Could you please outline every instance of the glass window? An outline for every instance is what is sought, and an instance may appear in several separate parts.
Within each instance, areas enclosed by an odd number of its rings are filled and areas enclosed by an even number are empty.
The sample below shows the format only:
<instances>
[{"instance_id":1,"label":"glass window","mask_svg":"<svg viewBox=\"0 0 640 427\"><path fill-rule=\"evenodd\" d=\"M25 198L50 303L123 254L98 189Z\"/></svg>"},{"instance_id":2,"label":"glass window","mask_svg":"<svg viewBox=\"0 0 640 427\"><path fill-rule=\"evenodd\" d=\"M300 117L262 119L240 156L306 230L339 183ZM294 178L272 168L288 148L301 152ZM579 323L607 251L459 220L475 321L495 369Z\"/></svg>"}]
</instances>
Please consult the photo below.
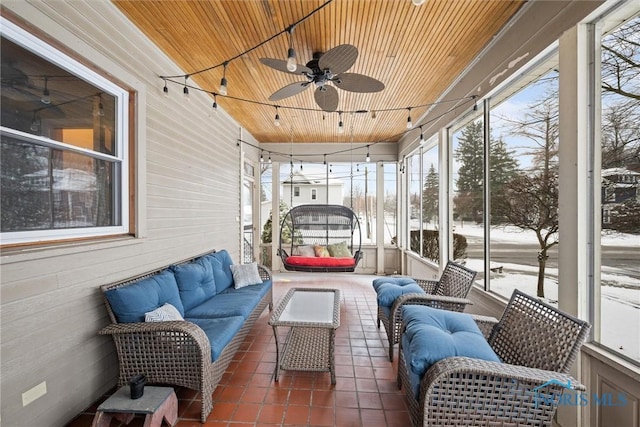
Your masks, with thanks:
<instances>
[{"instance_id":1,"label":"glass window","mask_svg":"<svg viewBox=\"0 0 640 427\"><path fill-rule=\"evenodd\" d=\"M3 243L17 243L123 233L128 231L127 111L128 107L128 93L74 60L3 19L1 45L2 54L1 131L0 155L1 229Z\"/></svg>"},{"instance_id":2,"label":"glass window","mask_svg":"<svg viewBox=\"0 0 640 427\"><path fill-rule=\"evenodd\" d=\"M598 340L604 345L640 363L640 278L637 267L640 256L640 186L638 182L640 175L639 157L640 153L640 66L640 17L635 10L635 15L607 31L601 39L601 125L601 201L602 217L600 245L600 299L599 303L600 323ZM604 27L611 25L605 21Z\"/></svg>"},{"instance_id":3,"label":"glass window","mask_svg":"<svg viewBox=\"0 0 640 427\"><path fill-rule=\"evenodd\" d=\"M463 124L453 129L452 136L452 150L454 157L452 173L453 179L453 217L454 221L453 244L454 259L465 263L465 265L477 272L476 281L480 283L484 283L484 221L485 217L484 196L484 149L484 126L482 118L471 121L467 118Z\"/></svg>"},{"instance_id":4,"label":"glass window","mask_svg":"<svg viewBox=\"0 0 640 427\"><path fill-rule=\"evenodd\" d=\"M532 295L544 298L553 304L557 303L558 285L557 245L558 241L558 146L559 142L558 97L558 72L550 68L547 61L544 69L531 71L528 76L539 76L530 82L514 83L512 87L525 87L517 92L492 101L490 116L491 129L490 150L491 229L490 233L491 271L489 289L509 298L515 288Z\"/></svg>"},{"instance_id":5,"label":"glass window","mask_svg":"<svg viewBox=\"0 0 640 427\"><path fill-rule=\"evenodd\" d=\"M434 139L432 148L422 150L422 190L421 194L422 218L421 225L423 240L422 256L439 265L439 257L440 255L439 246L439 164L438 147Z\"/></svg>"},{"instance_id":6,"label":"glass window","mask_svg":"<svg viewBox=\"0 0 640 427\"><path fill-rule=\"evenodd\" d=\"M408 175L408 192L409 196L407 201L408 205L407 211L409 215L409 249L417 254L421 254L421 242L420 238L421 230L421 188L420 153L416 152L408 157L406 166Z\"/></svg>"},{"instance_id":7,"label":"glass window","mask_svg":"<svg viewBox=\"0 0 640 427\"><path fill-rule=\"evenodd\" d=\"M384 244L396 244L397 240L397 164L393 163L383 163L384 183L384 205L383 209L384 213Z\"/></svg>"},{"instance_id":8,"label":"glass window","mask_svg":"<svg viewBox=\"0 0 640 427\"><path fill-rule=\"evenodd\" d=\"M317 189L313 188L312 190L311 188L311 198L312 200L316 200L317 198Z\"/></svg>"}]
</instances>

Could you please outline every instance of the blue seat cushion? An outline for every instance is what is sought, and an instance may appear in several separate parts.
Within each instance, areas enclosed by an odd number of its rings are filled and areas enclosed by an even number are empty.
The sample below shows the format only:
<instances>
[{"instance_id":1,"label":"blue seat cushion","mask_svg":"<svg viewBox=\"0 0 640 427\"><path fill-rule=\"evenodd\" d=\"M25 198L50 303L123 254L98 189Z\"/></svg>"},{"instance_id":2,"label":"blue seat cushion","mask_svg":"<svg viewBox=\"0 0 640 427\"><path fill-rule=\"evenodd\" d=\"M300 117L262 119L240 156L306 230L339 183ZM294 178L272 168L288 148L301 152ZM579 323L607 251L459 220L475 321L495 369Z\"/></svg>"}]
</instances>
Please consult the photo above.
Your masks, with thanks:
<instances>
[{"instance_id":1,"label":"blue seat cushion","mask_svg":"<svg viewBox=\"0 0 640 427\"><path fill-rule=\"evenodd\" d=\"M169 270L164 270L159 273L147 278L142 279L127 285L106 291L105 295L118 321L122 323L135 322L144 322L146 312L150 312L162 306L166 303L173 305L184 318L185 311L179 293L179 289L173 272Z\"/></svg>"},{"instance_id":2,"label":"blue seat cushion","mask_svg":"<svg viewBox=\"0 0 640 427\"><path fill-rule=\"evenodd\" d=\"M233 263L233 262L229 254L225 249L211 254L209 254L203 257L205 260L209 261L212 267L214 279L216 287L216 293L221 293L226 289L234 285L232 273L230 267Z\"/></svg>"},{"instance_id":3,"label":"blue seat cushion","mask_svg":"<svg viewBox=\"0 0 640 427\"><path fill-rule=\"evenodd\" d=\"M409 284L414 284L417 282L413 279L408 277L384 277L378 278L373 280L373 287L377 292L379 285L386 283L390 283L402 286Z\"/></svg>"},{"instance_id":4,"label":"blue seat cushion","mask_svg":"<svg viewBox=\"0 0 640 427\"><path fill-rule=\"evenodd\" d=\"M185 318L218 318L234 316L239 316L247 318L261 299L259 292L241 292L232 288L227 292L218 293L213 297L199 305L191 309L185 313Z\"/></svg>"},{"instance_id":5,"label":"blue seat cushion","mask_svg":"<svg viewBox=\"0 0 640 427\"><path fill-rule=\"evenodd\" d=\"M421 378L432 365L440 360L450 357L461 356L499 362L501 361L487 342L470 314L447 311L426 306L409 305L403 307L402 319L407 326L403 336L403 349L406 362L411 372Z\"/></svg>"},{"instance_id":6,"label":"blue seat cushion","mask_svg":"<svg viewBox=\"0 0 640 427\"><path fill-rule=\"evenodd\" d=\"M232 316L232 317L209 319L189 318L188 316L185 320L192 322L201 328L209 339L211 350L211 355L212 361L216 361L228 343L231 342L244 323L245 319L240 316Z\"/></svg>"},{"instance_id":7,"label":"blue seat cushion","mask_svg":"<svg viewBox=\"0 0 640 427\"><path fill-rule=\"evenodd\" d=\"M216 285L214 280L212 267L210 262L200 257L199 259L189 263L176 265L170 267L175 276L184 309L187 313L192 308L202 303L212 297L216 294Z\"/></svg>"},{"instance_id":8,"label":"blue seat cushion","mask_svg":"<svg viewBox=\"0 0 640 427\"><path fill-rule=\"evenodd\" d=\"M246 286L238 289L230 288L224 291L223 294L228 293L257 293L260 297L260 298L264 297L267 293L272 287L272 280L268 280L261 283L262 284L250 285Z\"/></svg>"},{"instance_id":9,"label":"blue seat cushion","mask_svg":"<svg viewBox=\"0 0 640 427\"><path fill-rule=\"evenodd\" d=\"M400 296L406 294L412 293L427 294L416 282L402 285L391 283L383 283L378 286L377 293L377 299L378 305L382 306L391 307L396 299Z\"/></svg>"}]
</instances>

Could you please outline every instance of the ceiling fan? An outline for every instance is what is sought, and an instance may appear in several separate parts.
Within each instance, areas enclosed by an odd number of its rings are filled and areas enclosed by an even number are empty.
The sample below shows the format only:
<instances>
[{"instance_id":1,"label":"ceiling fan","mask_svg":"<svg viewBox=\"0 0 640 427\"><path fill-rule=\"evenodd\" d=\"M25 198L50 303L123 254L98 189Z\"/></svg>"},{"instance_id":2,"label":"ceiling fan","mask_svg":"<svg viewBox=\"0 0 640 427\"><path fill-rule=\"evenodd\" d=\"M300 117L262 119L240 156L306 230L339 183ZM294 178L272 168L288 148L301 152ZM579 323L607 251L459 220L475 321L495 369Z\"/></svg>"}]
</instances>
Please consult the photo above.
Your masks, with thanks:
<instances>
[{"instance_id":1,"label":"ceiling fan","mask_svg":"<svg viewBox=\"0 0 640 427\"><path fill-rule=\"evenodd\" d=\"M290 71L287 67L287 61L273 58L260 58L261 63L276 70L290 74L306 76L306 81L296 82L283 87L275 92L269 97L269 101L278 101L295 95L310 87L315 86L314 98L318 106L324 111L333 112L337 110L339 99L338 92L330 83L343 90L352 92L365 93L379 92L385 88L384 84L376 79L362 74L354 73L346 73L354 64L358 56L358 51L356 47L348 44L344 44L333 48L325 53L314 53L312 60L305 65L297 64L295 71Z\"/></svg>"}]
</instances>

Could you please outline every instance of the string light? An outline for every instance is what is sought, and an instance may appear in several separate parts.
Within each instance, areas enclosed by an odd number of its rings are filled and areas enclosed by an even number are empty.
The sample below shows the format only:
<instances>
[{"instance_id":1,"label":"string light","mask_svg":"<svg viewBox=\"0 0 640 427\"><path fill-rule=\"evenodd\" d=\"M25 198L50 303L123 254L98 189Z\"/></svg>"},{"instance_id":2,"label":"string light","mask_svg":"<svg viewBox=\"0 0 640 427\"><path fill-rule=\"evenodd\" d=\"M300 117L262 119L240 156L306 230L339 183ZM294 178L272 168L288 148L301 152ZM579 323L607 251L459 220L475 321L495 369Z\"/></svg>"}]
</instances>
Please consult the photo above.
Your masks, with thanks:
<instances>
[{"instance_id":1,"label":"string light","mask_svg":"<svg viewBox=\"0 0 640 427\"><path fill-rule=\"evenodd\" d=\"M268 159L268 163L270 164L272 163L271 152L269 152Z\"/></svg>"},{"instance_id":2,"label":"string light","mask_svg":"<svg viewBox=\"0 0 640 427\"><path fill-rule=\"evenodd\" d=\"M48 87L48 78L44 76L44 86L43 93L41 98L41 102L46 105L50 104L51 103L50 94Z\"/></svg>"},{"instance_id":3,"label":"string light","mask_svg":"<svg viewBox=\"0 0 640 427\"><path fill-rule=\"evenodd\" d=\"M327 155L325 153L324 155L324 159L323 164L326 165L327 163L326 159Z\"/></svg>"},{"instance_id":4,"label":"string light","mask_svg":"<svg viewBox=\"0 0 640 427\"><path fill-rule=\"evenodd\" d=\"M226 96L228 92L226 74L228 64L228 60L223 63L223 75L221 79L220 85L219 92L221 95Z\"/></svg>"},{"instance_id":5,"label":"string light","mask_svg":"<svg viewBox=\"0 0 640 427\"><path fill-rule=\"evenodd\" d=\"M287 57L287 63L286 67L289 72L295 72L297 68L296 57L296 53L293 47L293 33L294 27L293 25L288 28L289 36L289 47Z\"/></svg>"},{"instance_id":6,"label":"string light","mask_svg":"<svg viewBox=\"0 0 640 427\"><path fill-rule=\"evenodd\" d=\"M408 108L407 126L406 124L407 129L411 129L413 126L411 115L411 107Z\"/></svg>"},{"instance_id":7,"label":"string light","mask_svg":"<svg viewBox=\"0 0 640 427\"><path fill-rule=\"evenodd\" d=\"M260 163L264 163L263 149L262 151L261 149L260 154Z\"/></svg>"},{"instance_id":8,"label":"string light","mask_svg":"<svg viewBox=\"0 0 640 427\"><path fill-rule=\"evenodd\" d=\"M474 102L473 109L473 111L477 111L478 109L477 103L476 101L477 95L473 95L472 98Z\"/></svg>"},{"instance_id":9,"label":"string light","mask_svg":"<svg viewBox=\"0 0 640 427\"><path fill-rule=\"evenodd\" d=\"M189 76L187 74L185 77L185 81L183 90L183 94L186 99L188 99L189 95L189 89L187 86L187 80Z\"/></svg>"},{"instance_id":10,"label":"string light","mask_svg":"<svg viewBox=\"0 0 640 427\"><path fill-rule=\"evenodd\" d=\"M274 125L276 126L280 126L280 118L278 110L278 108L280 107L276 106L276 112L274 120Z\"/></svg>"},{"instance_id":11,"label":"string light","mask_svg":"<svg viewBox=\"0 0 640 427\"><path fill-rule=\"evenodd\" d=\"M365 160L367 163L370 162L371 158L370 160L369 145L367 145L367 152Z\"/></svg>"},{"instance_id":12,"label":"string light","mask_svg":"<svg viewBox=\"0 0 640 427\"><path fill-rule=\"evenodd\" d=\"M372 119L376 119L377 115L376 117L376 112L377 111L373 110L371 112L371 117Z\"/></svg>"},{"instance_id":13,"label":"string light","mask_svg":"<svg viewBox=\"0 0 640 427\"><path fill-rule=\"evenodd\" d=\"M30 126L30 130L34 132L38 131L39 127L39 122L37 117L37 113L38 112L34 111L31 125Z\"/></svg>"},{"instance_id":14,"label":"string light","mask_svg":"<svg viewBox=\"0 0 640 427\"><path fill-rule=\"evenodd\" d=\"M300 171L304 170L303 169L303 165L301 160L300 165Z\"/></svg>"},{"instance_id":15,"label":"string light","mask_svg":"<svg viewBox=\"0 0 640 427\"><path fill-rule=\"evenodd\" d=\"M423 145L425 142L424 135L422 131L422 127L420 127L420 132L421 130L420 137L420 145Z\"/></svg>"},{"instance_id":16,"label":"string light","mask_svg":"<svg viewBox=\"0 0 640 427\"><path fill-rule=\"evenodd\" d=\"M343 132L344 134L344 124L342 120L342 112L339 112L339 118L338 129L338 133L342 134Z\"/></svg>"},{"instance_id":17,"label":"string light","mask_svg":"<svg viewBox=\"0 0 640 427\"><path fill-rule=\"evenodd\" d=\"M213 94L214 99L213 101L212 108L215 114L216 113L218 112L218 106L216 96L216 94Z\"/></svg>"},{"instance_id":18,"label":"string light","mask_svg":"<svg viewBox=\"0 0 640 427\"><path fill-rule=\"evenodd\" d=\"M163 95L168 98L169 92L167 84L167 80L165 78L164 80Z\"/></svg>"}]
</instances>

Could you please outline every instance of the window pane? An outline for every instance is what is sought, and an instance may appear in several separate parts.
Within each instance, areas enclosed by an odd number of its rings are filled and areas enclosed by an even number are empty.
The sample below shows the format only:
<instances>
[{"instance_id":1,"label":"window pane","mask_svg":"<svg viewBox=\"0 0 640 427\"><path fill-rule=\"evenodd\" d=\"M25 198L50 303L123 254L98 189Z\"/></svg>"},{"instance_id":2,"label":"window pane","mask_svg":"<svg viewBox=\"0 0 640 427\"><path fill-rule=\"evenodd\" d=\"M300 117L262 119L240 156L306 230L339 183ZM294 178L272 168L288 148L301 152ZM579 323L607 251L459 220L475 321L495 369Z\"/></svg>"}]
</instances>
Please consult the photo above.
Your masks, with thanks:
<instances>
[{"instance_id":1,"label":"window pane","mask_svg":"<svg viewBox=\"0 0 640 427\"><path fill-rule=\"evenodd\" d=\"M44 137L101 153L115 155L115 136L116 98L73 74L3 37L1 41L2 82L1 101L1 126Z\"/></svg>"},{"instance_id":2,"label":"window pane","mask_svg":"<svg viewBox=\"0 0 640 427\"><path fill-rule=\"evenodd\" d=\"M384 230L385 230L383 244L397 244L397 164L393 163L383 163L384 183Z\"/></svg>"},{"instance_id":3,"label":"window pane","mask_svg":"<svg viewBox=\"0 0 640 427\"><path fill-rule=\"evenodd\" d=\"M420 165L420 157L419 153L415 153L407 159L407 172L409 175L409 187L408 210L410 218L409 222L410 240L410 250L420 255L420 240L419 238L421 229L420 218L421 182Z\"/></svg>"},{"instance_id":4,"label":"window pane","mask_svg":"<svg viewBox=\"0 0 640 427\"><path fill-rule=\"evenodd\" d=\"M541 77L518 92L492 107L490 115L491 127L490 183L491 187L491 218L490 245L492 270L489 289L509 298L515 288L532 295L545 298L549 302L557 304L558 287L557 283L558 273L557 255L558 227L558 75L557 71L541 70Z\"/></svg>"},{"instance_id":5,"label":"window pane","mask_svg":"<svg viewBox=\"0 0 640 427\"><path fill-rule=\"evenodd\" d=\"M478 119L467 124L455 131L452 136L452 149L454 154L453 173L454 206L453 215L454 220L453 247L454 245L453 256L455 260L464 261L466 266L477 272L476 281L484 284L484 156L484 142L483 119Z\"/></svg>"},{"instance_id":6,"label":"window pane","mask_svg":"<svg viewBox=\"0 0 640 427\"><path fill-rule=\"evenodd\" d=\"M640 278L638 267L640 256L640 167L638 161L640 150L640 68L629 64L640 64L640 16L635 16L603 37L601 65L602 72L601 151L601 194L602 214L600 292L600 342L614 350L640 362Z\"/></svg>"},{"instance_id":7,"label":"window pane","mask_svg":"<svg viewBox=\"0 0 640 427\"><path fill-rule=\"evenodd\" d=\"M436 145L432 148L424 151L422 155L422 225L423 247L423 256L433 262L439 265L439 224L438 220L439 216L439 169L438 146Z\"/></svg>"},{"instance_id":8,"label":"window pane","mask_svg":"<svg viewBox=\"0 0 640 427\"><path fill-rule=\"evenodd\" d=\"M8 232L85 227L99 227L120 225L120 220L114 209L114 196L111 185L115 175L115 165L110 162L94 159L88 156L44 147L9 137L4 135L1 144L1 172L0 188L2 204L1 227L2 232Z\"/></svg>"}]
</instances>

